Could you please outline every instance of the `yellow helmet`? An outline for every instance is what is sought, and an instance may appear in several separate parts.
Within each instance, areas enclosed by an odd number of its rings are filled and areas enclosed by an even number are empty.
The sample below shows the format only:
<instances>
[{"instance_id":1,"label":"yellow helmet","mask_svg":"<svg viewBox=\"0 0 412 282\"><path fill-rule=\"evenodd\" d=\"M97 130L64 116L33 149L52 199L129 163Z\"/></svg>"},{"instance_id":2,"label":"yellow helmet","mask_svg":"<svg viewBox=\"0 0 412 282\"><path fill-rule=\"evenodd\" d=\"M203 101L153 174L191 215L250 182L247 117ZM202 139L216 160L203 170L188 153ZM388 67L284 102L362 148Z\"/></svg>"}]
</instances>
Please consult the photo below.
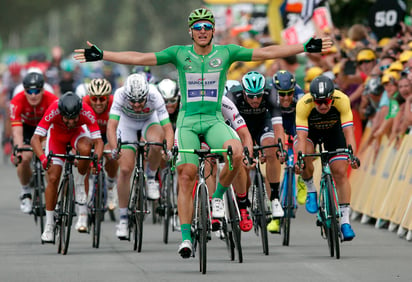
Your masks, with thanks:
<instances>
[{"instance_id":1,"label":"yellow helmet","mask_svg":"<svg viewBox=\"0 0 412 282\"><path fill-rule=\"evenodd\" d=\"M400 61L397 61L393 62L390 66L388 70L391 72L392 71L396 71L394 72L399 71L399 72L402 71L404 69L403 65Z\"/></svg>"},{"instance_id":2,"label":"yellow helmet","mask_svg":"<svg viewBox=\"0 0 412 282\"><path fill-rule=\"evenodd\" d=\"M341 69L341 63L336 63L338 64L335 64L332 70L332 71L335 76L340 73Z\"/></svg>"},{"instance_id":3,"label":"yellow helmet","mask_svg":"<svg viewBox=\"0 0 412 282\"><path fill-rule=\"evenodd\" d=\"M315 66L310 68L306 71L306 75L304 79L306 83L307 82L310 82L316 77L322 74L323 72L322 68Z\"/></svg>"},{"instance_id":4,"label":"yellow helmet","mask_svg":"<svg viewBox=\"0 0 412 282\"><path fill-rule=\"evenodd\" d=\"M363 49L359 51L356 57L356 59L358 62L361 61L372 61L376 59L376 55L374 51L370 49Z\"/></svg>"},{"instance_id":5,"label":"yellow helmet","mask_svg":"<svg viewBox=\"0 0 412 282\"><path fill-rule=\"evenodd\" d=\"M395 83L399 80L400 76L398 72L390 71L392 72L388 72L382 76L381 83L384 84L390 82Z\"/></svg>"},{"instance_id":6,"label":"yellow helmet","mask_svg":"<svg viewBox=\"0 0 412 282\"><path fill-rule=\"evenodd\" d=\"M378 43L378 46L383 47L387 45L390 41L391 39L386 37L381 39L380 39Z\"/></svg>"},{"instance_id":7,"label":"yellow helmet","mask_svg":"<svg viewBox=\"0 0 412 282\"><path fill-rule=\"evenodd\" d=\"M406 50L402 52L399 57L399 60L402 64L407 62L411 57L412 59L412 50Z\"/></svg>"}]
</instances>

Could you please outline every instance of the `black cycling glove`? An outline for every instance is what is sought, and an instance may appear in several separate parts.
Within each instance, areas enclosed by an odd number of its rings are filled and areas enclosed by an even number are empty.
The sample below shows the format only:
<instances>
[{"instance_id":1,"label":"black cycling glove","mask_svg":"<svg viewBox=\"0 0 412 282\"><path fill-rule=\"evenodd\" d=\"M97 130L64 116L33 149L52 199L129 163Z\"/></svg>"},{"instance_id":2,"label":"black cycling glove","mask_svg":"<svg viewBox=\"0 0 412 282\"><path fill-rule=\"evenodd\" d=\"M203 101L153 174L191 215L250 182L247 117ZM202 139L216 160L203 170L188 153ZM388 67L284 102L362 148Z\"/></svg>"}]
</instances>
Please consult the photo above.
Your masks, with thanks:
<instances>
[{"instance_id":1,"label":"black cycling glove","mask_svg":"<svg viewBox=\"0 0 412 282\"><path fill-rule=\"evenodd\" d=\"M94 61L98 61L103 59L103 50L99 49L96 45L94 45L87 49L85 49L84 55L87 62Z\"/></svg>"},{"instance_id":2,"label":"black cycling glove","mask_svg":"<svg viewBox=\"0 0 412 282\"><path fill-rule=\"evenodd\" d=\"M312 53L316 53L321 52L322 48L322 39L320 39L310 38L308 41L303 44L304 48L304 51L307 52Z\"/></svg>"}]
</instances>

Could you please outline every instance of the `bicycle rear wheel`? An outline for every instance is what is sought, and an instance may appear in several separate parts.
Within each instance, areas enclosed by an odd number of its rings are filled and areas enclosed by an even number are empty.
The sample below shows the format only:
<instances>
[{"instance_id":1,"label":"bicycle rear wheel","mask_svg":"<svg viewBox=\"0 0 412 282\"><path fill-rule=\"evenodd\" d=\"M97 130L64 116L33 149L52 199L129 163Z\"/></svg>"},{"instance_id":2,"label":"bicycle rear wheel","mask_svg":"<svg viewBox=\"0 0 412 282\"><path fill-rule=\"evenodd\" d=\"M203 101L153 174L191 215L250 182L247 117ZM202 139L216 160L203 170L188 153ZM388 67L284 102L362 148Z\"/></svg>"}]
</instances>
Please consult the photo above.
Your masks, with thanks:
<instances>
[{"instance_id":1,"label":"bicycle rear wheel","mask_svg":"<svg viewBox=\"0 0 412 282\"><path fill-rule=\"evenodd\" d=\"M137 239L136 236L137 242L137 252L141 252L142 247L143 231L143 223L147 207L145 204L144 194L145 184L144 177L143 173L139 173L138 180L137 204L136 221L136 227Z\"/></svg>"},{"instance_id":2,"label":"bicycle rear wheel","mask_svg":"<svg viewBox=\"0 0 412 282\"><path fill-rule=\"evenodd\" d=\"M258 214L258 220L260 227L263 252L266 255L270 254L269 253L268 239L267 224L267 213L264 188L262 175L260 173L256 173L257 184L256 188L256 192L257 208L259 209Z\"/></svg>"},{"instance_id":3,"label":"bicycle rear wheel","mask_svg":"<svg viewBox=\"0 0 412 282\"><path fill-rule=\"evenodd\" d=\"M294 196L293 194L294 184L293 182L294 174L291 167L289 167L286 172L286 178L284 181L283 185L284 192L283 190L284 195L283 204L284 213L284 217L282 220L283 245L285 246L289 246L290 236L290 232L291 218L293 217L294 207Z\"/></svg>"},{"instance_id":4,"label":"bicycle rear wheel","mask_svg":"<svg viewBox=\"0 0 412 282\"><path fill-rule=\"evenodd\" d=\"M238 262L241 263L243 262L243 256L241 242L241 232L239 224L240 222L239 214L236 208L234 201L236 201L236 197L233 193L233 191L231 187L226 191L227 203L228 203L229 215L229 222L231 225L231 235L233 244L237 251L238 257Z\"/></svg>"},{"instance_id":5,"label":"bicycle rear wheel","mask_svg":"<svg viewBox=\"0 0 412 282\"><path fill-rule=\"evenodd\" d=\"M209 214L207 209L208 205L207 188L204 184L201 184L199 188L200 189L199 194L199 212L198 210L199 218L198 224L199 240L199 255L200 271L202 274L206 274L207 264L207 248L206 244L208 239L207 240L208 222L208 214Z\"/></svg>"},{"instance_id":6,"label":"bicycle rear wheel","mask_svg":"<svg viewBox=\"0 0 412 282\"><path fill-rule=\"evenodd\" d=\"M327 191L328 195L328 212L330 220L330 240L334 243L330 246L334 247L336 259L340 259L339 231L339 227L337 215L337 204L335 200L336 199L335 197L334 188L331 177L330 176L326 178ZM331 256L333 257L332 253L334 252L331 249Z\"/></svg>"},{"instance_id":7,"label":"bicycle rear wheel","mask_svg":"<svg viewBox=\"0 0 412 282\"><path fill-rule=\"evenodd\" d=\"M72 220L74 213L74 203L73 199L74 185L73 177L69 177L64 183L63 189L61 192L61 201L62 207L61 221L60 238L61 254L66 255L68 250L70 239L70 235Z\"/></svg>"},{"instance_id":8,"label":"bicycle rear wheel","mask_svg":"<svg viewBox=\"0 0 412 282\"><path fill-rule=\"evenodd\" d=\"M166 196L165 197L162 202L163 202L164 210L163 231L163 242L168 245L168 240L170 221L171 216L173 212L172 205L172 199L173 185L170 173L172 172L169 172L171 171L167 172L164 178L163 185L162 194Z\"/></svg>"}]
</instances>

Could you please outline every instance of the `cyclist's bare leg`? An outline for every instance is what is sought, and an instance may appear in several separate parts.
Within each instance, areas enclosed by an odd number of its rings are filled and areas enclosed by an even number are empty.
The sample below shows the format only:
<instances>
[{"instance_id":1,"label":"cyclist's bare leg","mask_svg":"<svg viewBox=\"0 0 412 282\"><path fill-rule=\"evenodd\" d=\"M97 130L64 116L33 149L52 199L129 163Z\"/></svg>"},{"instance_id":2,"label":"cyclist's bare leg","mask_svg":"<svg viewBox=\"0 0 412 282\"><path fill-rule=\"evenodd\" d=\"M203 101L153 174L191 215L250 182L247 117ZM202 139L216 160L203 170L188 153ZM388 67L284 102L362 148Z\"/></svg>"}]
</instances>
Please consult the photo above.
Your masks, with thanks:
<instances>
[{"instance_id":1,"label":"cyclist's bare leg","mask_svg":"<svg viewBox=\"0 0 412 282\"><path fill-rule=\"evenodd\" d=\"M47 185L45 190L46 210L49 211L54 211L57 201L57 191L60 180L60 178L62 171L62 166L60 165L52 164L48 170L47 169L48 180Z\"/></svg>"},{"instance_id":2,"label":"cyclist's bare leg","mask_svg":"<svg viewBox=\"0 0 412 282\"><path fill-rule=\"evenodd\" d=\"M22 152L21 155L22 159L21 163L17 166L17 175L19 179L22 186L28 186L32 176L32 170L30 165L33 154L32 152ZM23 146L26 147L28 146Z\"/></svg>"},{"instance_id":3,"label":"cyclist's bare leg","mask_svg":"<svg viewBox=\"0 0 412 282\"><path fill-rule=\"evenodd\" d=\"M225 158L225 164L221 172L219 180L220 184L225 187L229 187L229 186L237 175L241 166L242 166L243 154L243 149L242 145L240 141L236 139L230 139L224 143L223 148L226 149L231 145L233 153L232 158L232 162L233 170L229 170L228 161L226 157Z\"/></svg>"},{"instance_id":4,"label":"cyclist's bare leg","mask_svg":"<svg viewBox=\"0 0 412 282\"><path fill-rule=\"evenodd\" d=\"M347 175L348 164L346 160L335 160L337 161L333 161L330 165L331 171L335 182L338 195L339 202L348 204L350 203L351 195L351 186L349 181Z\"/></svg>"},{"instance_id":5,"label":"cyclist's bare leg","mask_svg":"<svg viewBox=\"0 0 412 282\"><path fill-rule=\"evenodd\" d=\"M150 170L155 171L159 168L161 160L161 152L162 148L159 146L151 146L149 151L148 158L148 163ZM150 142L157 142L162 143L164 139L164 131L160 125L156 124L149 127L146 134L146 140Z\"/></svg>"},{"instance_id":6,"label":"cyclist's bare leg","mask_svg":"<svg viewBox=\"0 0 412 282\"><path fill-rule=\"evenodd\" d=\"M117 160L114 160L110 158L110 157L106 155L105 165L104 167L108 177L113 179L116 178L119 166ZM109 150L110 148L108 144L106 144L104 148L105 150Z\"/></svg>"},{"instance_id":7,"label":"cyclist's bare leg","mask_svg":"<svg viewBox=\"0 0 412 282\"><path fill-rule=\"evenodd\" d=\"M118 161L119 167L119 173L117 183L117 188L119 203L119 209L125 208L127 209L129 198L130 184L130 180L135 163L135 157L136 153L130 149L122 149L120 157Z\"/></svg>"},{"instance_id":8,"label":"cyclist's bare leg","mask_svg":"<svg viewBox=\"0 0 412 282\"><path fill-rule=\"evenodd\" d=\"M188 163L184 164L178 166L178 180L179 184L178 203L178 212L181 225L182 224L191 224L192 219L193 207L193 200L192 195L194 186L196 181L197 167L193 164Z\"/></svg>"},{"instance_id":9,"label":"cyclist's bare leg","mask_svg":"<svg viewBox=\"0 0 412 282\"><path fill-rule=\"evenodd\" d=\"M313 163L313 159L312 157L308 157L306 158L305 159L305 166L301 175L302 175L303 180L307 180L312 178L313 176L314 168ZM314 152L314 147L312 143L307 141L306 142L306 146L305 150L306 154L310 154Z\"/></svg>"},{"instance_id":10,"label":"cyclist's bare leg","mask_svg":"<svg viewBox=\"0 0 412 282\"><path fill-rule=\"evenodd\" d=\"M268 196L269 194L272 199L271 190L271 186L277 183L277 186L279 186L280 178L280 170L281 168L279 160L277 160L276 156L276 152L277 148L273 147L274 148L268 148L264 149L264 151L266 162L265 161L266 167L266 179L265 179L267 194ZM261 141L261 145L264 146L271 145L275 144L275 139L271 137L267 137L269 138L265 138ZM278 198L278 195L276 195L275 198Z\"/></svg>"}]
</instances>

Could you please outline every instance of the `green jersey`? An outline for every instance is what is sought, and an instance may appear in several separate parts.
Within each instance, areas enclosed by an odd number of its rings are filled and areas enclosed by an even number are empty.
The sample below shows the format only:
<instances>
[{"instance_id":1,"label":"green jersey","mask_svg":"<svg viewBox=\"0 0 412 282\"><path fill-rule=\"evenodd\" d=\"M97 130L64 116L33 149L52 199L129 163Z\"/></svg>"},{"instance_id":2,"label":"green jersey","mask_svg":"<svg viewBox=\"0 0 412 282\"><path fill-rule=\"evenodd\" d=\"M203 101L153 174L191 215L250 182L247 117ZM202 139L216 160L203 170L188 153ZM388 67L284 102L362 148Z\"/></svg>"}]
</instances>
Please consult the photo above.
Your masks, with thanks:
<instances>
[{"instance_id":1,"label":"green jersey","mask_svg":"<svg viewBox=\"0 0 412 282\"><path fill-rule=\"evenodd\" d=\"M212 51L207 55L199 55L195 53L193 45L180 46L176 45L155 53L158 65L169 63L174 64L178 70L180 91L181 91L181 106L180 113L186 116L201 114L212 115L216 115L217 112L221 113L221 101L223 96L227 73L231 64L236 61L250 61L252 58L253 49L248 49L237 45L232 44L228 45L212 45Z\"/></svg>"}]
</instances>

